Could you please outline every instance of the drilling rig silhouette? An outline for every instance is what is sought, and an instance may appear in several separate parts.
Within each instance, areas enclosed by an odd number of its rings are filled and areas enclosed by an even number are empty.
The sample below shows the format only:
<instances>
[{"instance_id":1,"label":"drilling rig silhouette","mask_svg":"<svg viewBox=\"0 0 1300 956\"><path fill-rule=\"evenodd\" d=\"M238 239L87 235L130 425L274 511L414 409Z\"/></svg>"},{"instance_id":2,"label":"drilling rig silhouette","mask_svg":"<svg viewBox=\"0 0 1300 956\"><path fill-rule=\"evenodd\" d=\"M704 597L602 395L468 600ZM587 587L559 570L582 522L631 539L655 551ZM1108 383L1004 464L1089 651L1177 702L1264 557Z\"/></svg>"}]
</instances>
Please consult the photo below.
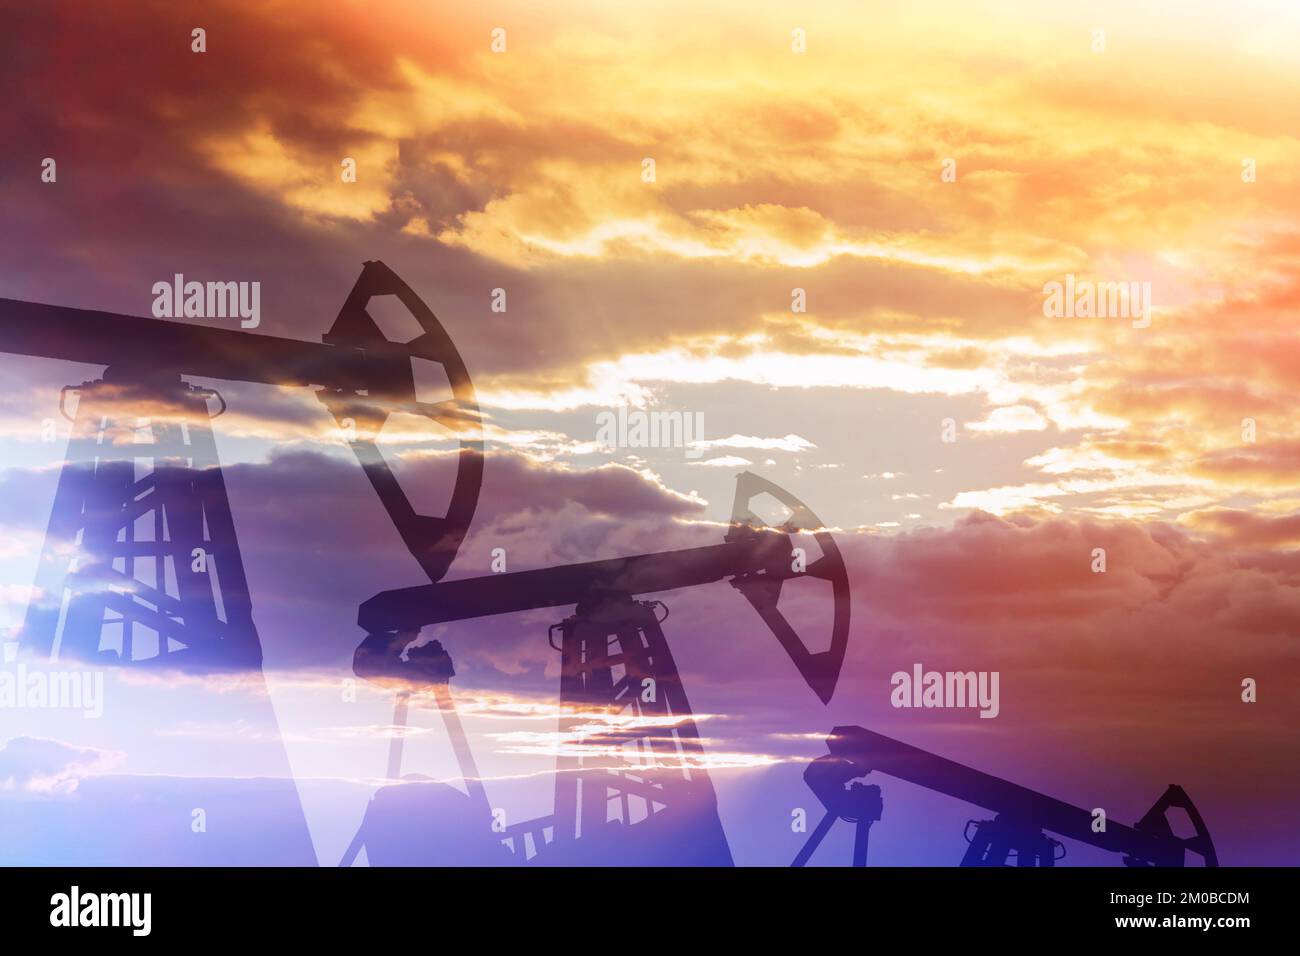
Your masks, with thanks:
<instances>
[{"instance_id":1,"label":"drilling rig silhouette","mask_svg":"<svg viewBox=\"0 0 1300 956\"><path fill-rule=\"evenodd\" d=\"M1107 820L1100 830L1094 813L860 727L835 726L827 740L828 753L812 761L804 772L805 780L827 811L791 864L799 868L808 862L837 819L855 824L854 866L866 866L867 832L882 816L881 787L864 784L860 779L872 773L884 774L995 812L993 820L970 820L963 833L969 845L960 865L964 867L1005 867L1014 859L1017 867L1052 867L1065 855L1064 844L1046 835L1048 831L1120 855L1128 867L1183 867L1189 851L1199 855L1207 867L1218 867L1217 853L1201 815L1181 786L1171 785L1133 827ZM1177 837L1167 815L1170 809L1183 809L1195 832L1190 837Z\"/></svg>"}]
</instances>

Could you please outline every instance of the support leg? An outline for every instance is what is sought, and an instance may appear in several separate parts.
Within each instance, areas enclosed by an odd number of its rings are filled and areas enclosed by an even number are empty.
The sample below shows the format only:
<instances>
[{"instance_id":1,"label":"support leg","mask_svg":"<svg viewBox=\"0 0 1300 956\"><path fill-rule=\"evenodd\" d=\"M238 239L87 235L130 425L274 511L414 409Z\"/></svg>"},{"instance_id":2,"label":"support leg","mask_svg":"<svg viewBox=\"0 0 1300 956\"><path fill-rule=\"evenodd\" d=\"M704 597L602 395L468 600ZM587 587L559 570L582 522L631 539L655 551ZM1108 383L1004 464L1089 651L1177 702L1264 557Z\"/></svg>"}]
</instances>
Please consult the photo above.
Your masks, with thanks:
<instances>
[{"instance_id":1,"label":"support leg","mask_svg":"<svg viewBox=\"0 0 1300 956\"><path fill-rule=\"evenodd\" d=\"M859 820L856 825L853 863L853 867L865 867L867 863L868 839L872 820Z\"/></svg>"},{"instance_id":2,"label":"support leg","mask_svg":"<svg viewBox=\"0 0 1300 956\"><path fill-rule=\"evenodd\" d=\"M410 697L410 691L400 691L395 696L393 722L396 732L390 741L387 771L387 777L394 782L400 780L402 755Z\"/></svg>"},{"instance_id":3,"label":"support leg","mask_svg":"<svg viewBox=\"0 0 1300 956\"><path fill-rule=\"evenodd\" d=\"M829 810L824 816L797 855L791 865L793 867L804 867L816 849L826 836L838 816L833 812Z\"/></svg>"},{"instance_id":4,"label":"support leg","mask_svg":"<svg viewBox=\"0 0 1300 956\"><path fill-rule=\"evenodd\" d=\"M474 801L480 805L487 817L491 818L491 807L484 786L453 701L447 683L432 684L432 692L442 714L447 732L469 795Z\"/></svg>"}]
</instances>

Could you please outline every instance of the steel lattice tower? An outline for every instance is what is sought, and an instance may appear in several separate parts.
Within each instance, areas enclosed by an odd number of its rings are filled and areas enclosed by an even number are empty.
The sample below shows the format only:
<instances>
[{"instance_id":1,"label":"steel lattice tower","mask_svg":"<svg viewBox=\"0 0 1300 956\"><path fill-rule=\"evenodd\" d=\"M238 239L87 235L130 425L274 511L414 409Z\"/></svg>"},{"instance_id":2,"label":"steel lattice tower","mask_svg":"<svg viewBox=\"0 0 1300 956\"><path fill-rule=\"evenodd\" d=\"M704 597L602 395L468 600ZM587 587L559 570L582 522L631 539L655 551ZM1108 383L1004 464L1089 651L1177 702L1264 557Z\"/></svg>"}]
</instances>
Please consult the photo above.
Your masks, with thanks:
<instances>
[{"instance_id":1,"label":"steel lattice tower","mask_svg":"<svg viewBox=\"0 0 1300 956\"><path fill-rule=\"evenodd\" d=\"M622 594L579 605L575 614L558 625L562 638L560 754L557 763L553 841L557 862L575 856L575 861L608 865L731 865L732 858L717 810L716 794L704 764L704 752L682 683L654 610L659 602L640 602Z\"/></svg>"},{"instance_id":2,"label":"steel lattice tower","mask_svg":"<svg viewBox=\"0 0 1300 956\"><path fill-rule=\"evenodd\" d=\"M144 377L138 368L123 372L110 368L102 379L83 384L37 574L36 589L20 640L23 650L38 657L129 664L165 664L187 670L261 668L261 648L252 619L248 588L210 424L209 400L220 396L184 383L178 375Z\"/></svg>"}]
</instances>

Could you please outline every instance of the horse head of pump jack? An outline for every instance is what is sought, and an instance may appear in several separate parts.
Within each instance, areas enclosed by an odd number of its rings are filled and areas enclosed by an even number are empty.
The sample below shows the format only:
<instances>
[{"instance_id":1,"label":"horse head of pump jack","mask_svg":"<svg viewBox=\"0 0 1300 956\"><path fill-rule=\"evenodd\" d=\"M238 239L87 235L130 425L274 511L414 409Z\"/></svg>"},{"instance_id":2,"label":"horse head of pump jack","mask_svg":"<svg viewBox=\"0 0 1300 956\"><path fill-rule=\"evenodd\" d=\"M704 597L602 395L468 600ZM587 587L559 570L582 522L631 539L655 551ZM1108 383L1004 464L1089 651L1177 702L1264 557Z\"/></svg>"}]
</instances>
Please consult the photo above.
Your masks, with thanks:
<instances>
[{"instance_id":1,"label":"horse head of pump jack","mask_svg":"<svg viewBox=\"0 0 1300 956\"><path fill-rule=\"evenodd\" d=\"M446 574L469 528L479 497L483 467L482 425L475 391L463 359L435 315L404 281L380 261L368 261L324 340L327 344L361 350L369 361L354 380L336 384L317 393L349 437L349 442L405 544L430 580L436 582ZM461 435L457 475L445 517L418 515L397 482L374 440L391 413L402 411L427 417ZM390 343L366 309L372 298L394 294L418 322L423 332L409 343ZM417 401L413 359L429 360L443 366L453 395L450 401L431 404Z\"/></svg>"},{"instance_id":2,"label":"horse head of pump jack","mask_svg":"<svg viewBox=\"0 0 1300 956\"><path fill-rule=\"evenodd\" d=\"M758 571L737 575L731 582L749 602L772 631L814 693L825 703L829 703L839 678L847 648L850 613L850 591L846 566L832 535L807 505L777 485L752 473L745 472L738 476L731 526L725 540L742 540L747 536L768 532L750 508L754 498L766 493L789 509L791 515L782 527L787 553L780 562L772 563ZM804 575L827 581L832 587L833 614L829 646L821 652L811 652L779 609L778 602L784 581ZM790 535L798 531L811 532L823 553L800 571L796 571Z\"/></svg>"}]
</instances>

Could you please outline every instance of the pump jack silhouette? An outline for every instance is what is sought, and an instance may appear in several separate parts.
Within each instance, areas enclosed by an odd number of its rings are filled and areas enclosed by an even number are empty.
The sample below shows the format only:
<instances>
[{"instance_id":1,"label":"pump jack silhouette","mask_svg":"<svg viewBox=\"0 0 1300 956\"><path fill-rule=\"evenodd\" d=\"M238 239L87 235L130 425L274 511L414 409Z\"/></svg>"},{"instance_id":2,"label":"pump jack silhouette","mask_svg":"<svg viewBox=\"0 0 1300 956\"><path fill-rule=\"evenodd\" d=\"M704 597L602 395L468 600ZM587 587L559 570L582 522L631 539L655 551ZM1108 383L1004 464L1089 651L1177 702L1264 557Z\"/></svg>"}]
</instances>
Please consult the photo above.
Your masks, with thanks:
<instances>
[{"instance_id":1,"label":"pump jack silhouette","mask_svg":"<svg viewBox=\"0 0 1300 956\"><path fill-rule=\"evenodd\" d=\"M960 865L966 867L1003 867L1014 856L1017 867L1052 866L1064 856L1064 844L1045 835L1045 830L1121 855L1123 864L1130 867L1183 867L1187 850L1199 854L1207 867L1218 867L1216 850L1200 813L1182 788L1172 784L1134 827L1107 820L1104 831L1095 832L1093 813L860 727L835 726L827 740L829 753L811 762L803 776L828 811L791 864L797 868L806 864L838 818L853 821L859 826L853 865L866 866L866 830L882 816L879 786L865 786L857 779L877 771L994 811L994 820L969 820L965 832L969 847ZM1196 833L1192 837L1176 837L1166 815L1172 808L1184 809Z\"/></svg>"},{"instance_id":2,"label":"pump jack silhouette","mask_svg":"<svg viewBox=\"0 0 1300 956\"><path fill-rule=\"evenodd\" d=\"M310 387L336 418L403 541L432 582L445 575L472 520L482 476L482 440L478 405L464 362L433 313L395 273L378 261L367 262L322 344L155 319L0 299L0 352L109 366L103 378L64 389L60 411L70 390L80 392L72 438L53 510L37 584L54 600L32 607L19 641L25 650L134 664L147 662L185 669L260 668L260 647L252 622L242 564L209 425L208 401L221 396L182 381L182 375L294 387ZM426 416L462 433L459 467L445 518L417 514L374 441L389 416L399 411ZM409 343L390 343L365 310L372 297L394 294L420 323L423 333ZM420 358L444 367L453 398L432 405L416 401L414 362ZM105 647L105 622L121 620L123 638ZM137 646L133 632L145 627L159 636L148 648ZM132 573L142 559L153 565L144 580ZM152 461L152 471L137 479L141 463ZM60 628L60 607L69 607Z\"/></svg>"},{"instance_id":3,"label":"pump jack silhouette","mask_svg":"<svg viewBox=\"0 0 1300 956\"><path fill-rule=\"evenodd\" d=\"M316 343L125 315L0 298L0 352L108 366L101 378L62 390L60 410L66 417L69 392L79 393L67 457L60 476L31 604L17 641L20 654L35 665L73 659L102 667L165 668L188 674L234 671L260 675L262 652L209 420L226 410L219 393L186 383L183 375L313 389L339 424L406 547L432 582L446 574L473 516L481 483L483 450L478 405L464 362L432 311L382 262L367 262L329 331ZM379 450L375 439L390 415L400 412L426 416L455 430L461 439L457 473L446 515L418 515ZM225 827L227 857L206 862L304 862L315 857L291 780L273 800L282 822L273 848L255 836L240 841ZM133 804L149 831L138 842L160 848L181 842L154 836L188 832L192 795L180 806L147 807L143 796ZM366 310L372 297L396 295L423 330L408 343L389 342ZM416 400L415 360L437 363L445 369L452 398L432 405ZM91 820L86 840L94 840L96 821ZM209 837L200 853L222 842ZM111 816L126 809L99 809Z\"/></svg>"},{"instance_id":4,"label":"pump jack silhouette","mask_svg":"<svg viewBox=\"0 0 1300 956\"><path fill-rule=\"evenodd\" d=\"M842 665L848 641L850 594L846 569L833 538L808 506L773 483L750 473L739 475L732 517L723 544L455 581L385 592L363 604L358 619L369 635L356 652L354 670L365 678L445 687L444 679L422 680L415 648L403 662L401 653L423 626L537 608L575 605L575 612L551 628L552 646L561 652L561 738L579 738L585 725L596 725L596 733L557 758L554 810L552 815L508 827L502 836L519 861L547 865L730 865L732 861L690 706L660 624L668 615L662 602L637 601L637 595L705 584L728 577L774 634L806 682L824 703L831 699ZM828 649L811 653L777 606L784 583L803 576L831 583L833 615ZM756 496L769 495L791 512L780 529L765 526L749 507ZM811 531L822 555L805 566L795 556L792 533ZM342 863L350 864L360 846L375 843L378 820L364 822ZM440 702L457 754L468 753L452 709ZM601 730L601 720L630 711L634 721L618 733ZM462 774L468 782L477 772L461 758Z\"/></svg>"}]
</instances>

